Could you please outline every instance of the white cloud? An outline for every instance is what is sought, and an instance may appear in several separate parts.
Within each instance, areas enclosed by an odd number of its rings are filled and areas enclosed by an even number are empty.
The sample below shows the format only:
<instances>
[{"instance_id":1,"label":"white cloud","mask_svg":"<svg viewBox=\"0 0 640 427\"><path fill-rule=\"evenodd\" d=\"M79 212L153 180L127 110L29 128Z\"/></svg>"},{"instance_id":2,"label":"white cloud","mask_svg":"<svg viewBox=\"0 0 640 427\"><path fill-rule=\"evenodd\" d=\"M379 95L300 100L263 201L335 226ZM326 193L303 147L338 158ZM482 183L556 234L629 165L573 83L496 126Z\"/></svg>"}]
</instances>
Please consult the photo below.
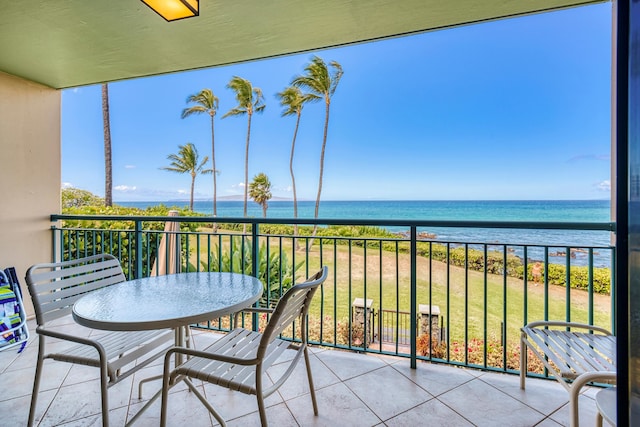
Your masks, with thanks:
<instances>
[{"instance_id":1,"label":"white cloud","mask_svg":"<svg viewBox=\"0 0 640 427\"><path fill-rule=\"evenodd\" d=\"M604 191L609 192L611 191L611 184L610 180L605 180L597 184L596 185L596 189L600 191Z\"/></svg>"},{"instance_id":2,"label":"white cloud","mask_svg":"<svg viewBox=\"0 0 640 427\"><path fill-rule=\"evenodd\" d=\"M124 192L134 192L138 189L137 188L136 186L118 185L119 186L115 186L114 189L115 191Z\"/></svg>"},{"instance_id":3,"label":"white cloud","mask_svg":"<svg viewBox=\"0 0 640 427\"><path fill-rule=\"evenodd\" d=\"M190 194L190 192L186 190L182 189L178 189L180 190L177 190L177 193L181 195L185 195Z\"/></svg>"},{"instance_id":4,"label":"white cloud","mask_svg":"<svg viewBox=\"0 0 640 427\"><path fill-rule=\"evenodd\" d=\"M67 182L63 182L62 184L62 188L64 189L68 188L72 188L75 186L71 183Z\"/></svg>"},{"instance_id":5,"label":"white cloud","mask_svg":"<svg viewBox=\"0 0 640 427\"><path fill-rule=\"evenodd\" d=\"M242 182L235 185L232 185L232 188L239 188L237 187L244 188L245 186L246 185Z\"/></svg>"},{"instance_id":6,"label":"white cloud","mask_svg":"<svg viewBox=\"0 0 640 427\"><path fill-rule=\"evenodd\" d=\"M134 169L137 167L134 165L125 165L125 167L124 165L125 169Z\"/></svg>"}]
</instances>

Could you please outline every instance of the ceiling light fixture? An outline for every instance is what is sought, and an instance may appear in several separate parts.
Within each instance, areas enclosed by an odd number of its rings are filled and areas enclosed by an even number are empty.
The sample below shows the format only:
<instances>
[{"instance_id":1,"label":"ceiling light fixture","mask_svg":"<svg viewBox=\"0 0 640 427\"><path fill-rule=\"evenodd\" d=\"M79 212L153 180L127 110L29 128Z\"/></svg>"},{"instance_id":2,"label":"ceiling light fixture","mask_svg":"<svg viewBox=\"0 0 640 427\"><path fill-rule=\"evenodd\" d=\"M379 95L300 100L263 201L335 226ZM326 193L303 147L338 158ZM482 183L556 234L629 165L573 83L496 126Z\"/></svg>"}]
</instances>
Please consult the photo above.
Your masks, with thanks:
<instances>
[{"instance_id":1,"label":"ceiling light fixture","mask_svg":"<svg viewBox=\"0 0 640 427\"><path fill-rule=\"evenodd\" d=\"M198 16L199 14L199 0L140 0L143 2L168 22L191 17Z\"/></svg>"}]
</instances>

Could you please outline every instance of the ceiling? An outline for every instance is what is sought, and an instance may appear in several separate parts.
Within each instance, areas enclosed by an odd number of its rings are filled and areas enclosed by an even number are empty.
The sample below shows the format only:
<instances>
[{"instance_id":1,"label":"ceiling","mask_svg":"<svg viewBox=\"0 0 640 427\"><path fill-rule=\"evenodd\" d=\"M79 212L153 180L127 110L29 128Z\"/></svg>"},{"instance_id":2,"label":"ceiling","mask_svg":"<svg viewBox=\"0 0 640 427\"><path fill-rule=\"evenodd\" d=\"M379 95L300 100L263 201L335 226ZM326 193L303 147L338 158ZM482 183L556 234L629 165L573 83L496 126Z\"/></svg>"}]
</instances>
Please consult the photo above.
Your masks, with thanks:
<instances>
[{"instance_id":1,"label":"ceiling","mask_svg":"<svg viewBox=\"0 0 640 427\"><path fill-rule=\"evenodd\" d=\"M322 0L200 0L200 16L168 23L138 0L20 0L3 2L0 17L0 71L43 84L57 89L235 63L397 36L580 5L603 2L572 0Z\"/></svg>"}]
</instances>

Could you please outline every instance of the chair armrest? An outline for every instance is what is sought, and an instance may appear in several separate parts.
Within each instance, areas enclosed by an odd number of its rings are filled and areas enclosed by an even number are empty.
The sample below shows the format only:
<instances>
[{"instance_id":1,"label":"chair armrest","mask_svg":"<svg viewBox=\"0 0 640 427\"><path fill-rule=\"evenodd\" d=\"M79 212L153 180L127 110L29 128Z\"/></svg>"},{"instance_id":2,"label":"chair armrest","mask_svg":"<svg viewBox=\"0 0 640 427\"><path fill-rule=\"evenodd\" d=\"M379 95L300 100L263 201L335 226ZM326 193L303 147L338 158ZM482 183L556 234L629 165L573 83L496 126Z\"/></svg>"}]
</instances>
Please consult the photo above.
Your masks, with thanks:
<instances>
[{"instance_id":1,"label":"chair armrest","mask_svg":"<svg viewBox=\"0 0 640 427\"><path fill-rule=\"evenodd\" d=\"M62 333L39 326L36 328L36 332L41 335L59 339L67 341L75 342L81 344L93 347L99 352L100 359L106 361L107 359L106 351L102 344L94 340L89 339L70 335Z\"/></svg>"},{"instance_id":2,"label":"chair armrest","mask_svg":"<svg viewBox=\"0 0 640 427\"><path fill-rule=\"evenodd\" d=\"M212 353L206 351L198 350L182 347L172 347L167 352L165 356L165 363L169 363L170 359L174 353L177 353L193 357L197 357L242 365L255 365L259 362L257 358L248 359L238 358Z\"/></svg>"},{"instance_id":3,"label":"chair armrest","mask_svg":"<svg viewBox=\"0 0 640 427\"><path fill-rule=\"evenodd\" d=\"M589 331L593 331L600 332L606 335L613 335L610 331L604 328L597 326L574 322L554 321L535 321L529 323L522 328L524 333L524 329L527 329L545 327L551 326L556 327L565 327L574 328L585 329Z\"/></svg>"},{"instance_id":4,"label":"chair armrest","mask_svg":"<svg viewBox=\"0 0 640 427\"><path fill-rule=\"evenodd\" d=\"M239 323L238 318L240 314L245 312L252 313L265 313L269 314L273 313L274 309L269 308L253 307L247 307L238 312L237 311L234 315L233 324L232 326L236 328Z\"/></svg>"}]
</instances>

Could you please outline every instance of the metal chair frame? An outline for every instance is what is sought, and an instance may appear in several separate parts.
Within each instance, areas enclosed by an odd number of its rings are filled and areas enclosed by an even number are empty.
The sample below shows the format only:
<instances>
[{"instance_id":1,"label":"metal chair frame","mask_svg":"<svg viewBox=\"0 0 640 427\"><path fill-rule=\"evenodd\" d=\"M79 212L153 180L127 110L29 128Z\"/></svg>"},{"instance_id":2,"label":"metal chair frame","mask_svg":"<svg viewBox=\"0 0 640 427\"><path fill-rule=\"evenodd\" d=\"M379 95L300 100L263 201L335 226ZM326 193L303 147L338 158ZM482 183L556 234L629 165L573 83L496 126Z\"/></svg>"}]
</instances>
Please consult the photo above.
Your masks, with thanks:
<instances>
[{"instance_id":1,"label":"metal chair frame","mask_svg":"<svg viewBox=\"0 0 640 427\"><path fill-rule=\"evenodd\" d=\"M274 309L260 308L248 308L245 312L269 313L271 317L263 333L236 328L203 351L177 347L169 350L165 356L161 414L161 426L165 426L167 422L168 391L180 381L185 381L188 386L221 425L226 426L225 422L209 402L193 385L189 379L194 378L247 394L256 395L262 425L267 426L267 421L264 399L276 391L290 376L301 357L304 356L314 413L318 415L318 410L308 352L306 319L312 298L319 286L326 280L328 270L326 266L306 281L294 286L284 294ZM285 372L269 387L264 387L264 375L267 370L287 348L295 349L296 353ZM301 343L291 342L277 338L283 331L297 320L301 322ZM175 352L191 357L185 363L171 370L171 363ZM234 324L238 325L238 317L240 313L236 313Z\"/></svg>"},{"instance_id":2,"label":"metal chair frame","mask_svg":"<svg viewBox=\"0 0 640 427\"><path fill-rule=\"evenodd\" d=\"M122 282L126 280L118 259L108 254L101 254L75 260L53 263L36 264L29 268L26 274L26 280L35 310L39 340L39 348L28 422L29 427L33 426L35 419L35 413L44 359L50 359L100 368L100 374L102 425L106 427L109 423L108 388L118 383L163 355L174 342L174 333L171 329L129 332L108 332L93 338L80 337L56 330L55 321L71 314L74 303L86 293L95 290ZM76 343L76 345L58 352L46 353L47 337Z\"/></svg>"}]
</instances>

